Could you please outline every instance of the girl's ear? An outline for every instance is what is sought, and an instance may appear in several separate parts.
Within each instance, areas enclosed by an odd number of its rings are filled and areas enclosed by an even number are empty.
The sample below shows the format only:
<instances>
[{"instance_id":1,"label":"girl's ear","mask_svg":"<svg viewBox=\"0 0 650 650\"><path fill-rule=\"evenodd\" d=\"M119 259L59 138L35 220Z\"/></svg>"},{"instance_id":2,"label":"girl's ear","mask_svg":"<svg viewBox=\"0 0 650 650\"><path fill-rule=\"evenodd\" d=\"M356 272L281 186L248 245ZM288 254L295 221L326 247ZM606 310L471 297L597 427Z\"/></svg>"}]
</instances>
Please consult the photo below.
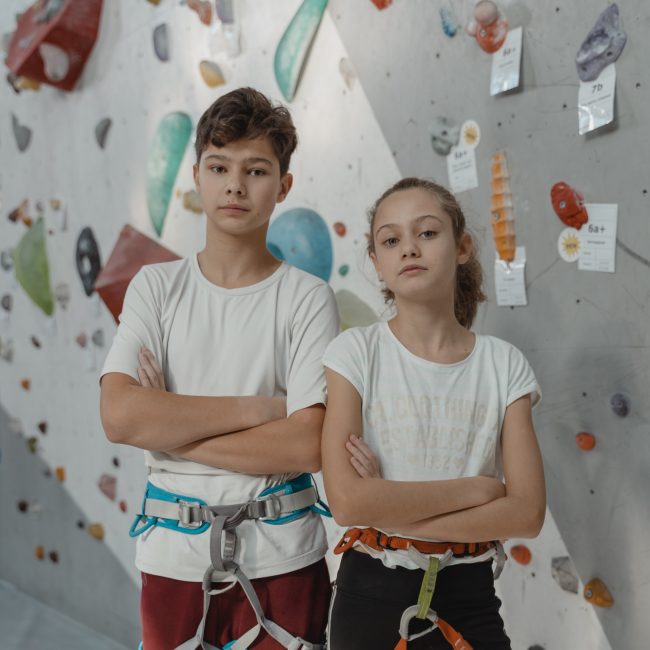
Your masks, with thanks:
<instances>
[{"instance_id":1,"label":"girl's ear","mask_svg":"<svg viewBox=\"0 0 650 650\"><path fill-rule=\"evenodd\" d=\"M460 265L467 263L470 259L474 250L473 241L471 236L468 232L464 232L461 237L460 241L458 245L457 256L457 263Z\"/></svg>"},{"instance_id":2,"label":"girl's ear","mask_svg":"<svg viewBox=\"0 0 650 650\"><path fill-rule=\"evenodd\" d=\"M377 255L373 252L369 252L369 256L372 262L378 277L379 281L382 282L383 280L378 264Z\"/></svg>"}]
</instances>

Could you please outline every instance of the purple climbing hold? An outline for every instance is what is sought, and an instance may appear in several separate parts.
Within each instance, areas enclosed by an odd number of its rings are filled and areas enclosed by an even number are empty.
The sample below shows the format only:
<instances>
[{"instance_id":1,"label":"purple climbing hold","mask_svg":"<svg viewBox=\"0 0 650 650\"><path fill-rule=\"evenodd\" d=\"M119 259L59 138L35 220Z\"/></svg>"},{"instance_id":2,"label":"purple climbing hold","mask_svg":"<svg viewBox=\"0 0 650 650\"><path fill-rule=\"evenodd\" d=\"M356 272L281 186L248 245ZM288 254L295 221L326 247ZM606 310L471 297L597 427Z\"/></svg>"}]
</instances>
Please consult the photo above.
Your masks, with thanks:
<instances>
[{"instance_id":1,"label":"purple climbing hold","mask_svg":"<svg viewBox=\"0 0 650 650\"><path fill-rule=\"evenodd\" d=\"M155 28L153 32L153 44L155 53L159 60L163 62L169 61L170 57L169 32L167 24L163 23Z\"/></svg>"},{"instance_id":2,"label":"purple climbing hold","mask_svg":"<svg viewBox=\"0 0 650 650\"><path fill-rule=\"evenodd\" d=\"M630 410L628 397L621 393L617 393L612 395L610 399L610 405L614 414L620 417L626 417Z\"/></svg>"},{"instance_id":3,"label":"purple climbing hold","mask_svg":"<svg viewBox=\"0 0 650 650\"><path fill-rule=\"evenodd\" d=\"M624 48L627 38L627 34L620 29L619 20L619 11L617 3L611 3L600 15L581 46L576 56L576 64L578 75L583 82L591 81L597 78L602 70L608 65L616 61Z\"/></svg>"}]
</instances>

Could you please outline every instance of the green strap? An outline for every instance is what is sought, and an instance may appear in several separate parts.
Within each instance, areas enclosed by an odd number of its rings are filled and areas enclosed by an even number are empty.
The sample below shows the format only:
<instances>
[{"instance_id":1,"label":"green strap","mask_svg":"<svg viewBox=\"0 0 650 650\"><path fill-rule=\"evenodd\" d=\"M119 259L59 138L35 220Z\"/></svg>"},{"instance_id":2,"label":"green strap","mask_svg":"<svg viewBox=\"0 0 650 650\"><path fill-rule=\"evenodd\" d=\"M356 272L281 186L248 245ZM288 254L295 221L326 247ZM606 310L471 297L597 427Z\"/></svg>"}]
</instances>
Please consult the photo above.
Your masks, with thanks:
<instances>
[{"instance_id":1,"label":"green strap","mask_svg":"<svg viewBox=\"0 0 650 650\"><path fill-rule=\"evenodd\" d=\"M434 557L429 557L429 565L425 573L422 581L418 599L418 610L416 614L416 618L421 619L426 619L430 606L436 583L437 575L439 568L439 559Z\"/></svg>"}]
</instances>

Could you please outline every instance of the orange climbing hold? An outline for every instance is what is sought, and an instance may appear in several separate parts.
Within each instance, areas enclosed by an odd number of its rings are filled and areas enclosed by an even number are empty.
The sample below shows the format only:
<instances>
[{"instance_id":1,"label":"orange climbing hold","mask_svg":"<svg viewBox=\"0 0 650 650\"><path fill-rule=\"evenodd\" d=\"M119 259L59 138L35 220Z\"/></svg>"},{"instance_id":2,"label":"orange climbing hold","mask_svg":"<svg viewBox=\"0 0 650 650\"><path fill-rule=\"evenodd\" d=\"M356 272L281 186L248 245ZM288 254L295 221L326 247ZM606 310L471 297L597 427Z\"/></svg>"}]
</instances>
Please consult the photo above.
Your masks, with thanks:
<instances>
[{"instance_id":1,"label":"orange climbing hold","mask_svg":"<svg viewBox=\"0 0 650 650\"><path fill-rule=\"evenodd\" d=\"M342 237L346 235L347 229L344 223L340 222L337 222L333 224L333 228L335 232L338 236Z\"/></svg>"},{"instance_id":2,"label":"orange climbing hold","mask_svg":"<svg viewBox=\"0 0 650 650\"><path fill-rule=\"evenodd\" d=\"M581 432L576 435L576 443L579 448L585 451L593 450L596 445L596 439L594 435L590 433L586 432Z\"/></svg>"},{"instance_id":3,"label":"orange climbing hold","mask_svg":"<svg viewBox=\"0 0 650 650\"><path fill-rule=\"evenodd\" d=\"M30 390L31 385L31 381L28 379L22 379L20 382L21 387L25 390L27 391Z\"/></svg>"},{"instance_id":4,"label":"orange climbing hold","mask_svg":"<svg viewBox=\"0 0 650 650\"><path fill-rule=\"evenodd\" d=\"M103 541L105 532L102 523L93 523L88 526L87 530L90 535L99 541Z\"/></svg>"},{"instance_id":5,"label":"orange climbing hold","mask_svg":"<svg viewBox=\"0 0 650 650\"><path fill-rule=\"evenodd\" d=\"M38 560L43 560L45 556L45 551L43 547L44 546L39 545L35 548L34 552L35 556Z\"/></svg>"},{"instance_id":6,"label":"orange climbing hold","mask_svg":"<svg viewBox=\"0 0 650 650\"><path fill-rule=\"evenodd\" d=\"M492 182L492 192L490 208L491 212L491 221L494 241L499 258L507 262L514 260L516 251L516 243L512 197L510 185L510 177L504 152L498 152L492 158L491 164Z\"/></svg>"},{"instance_id":7,"label":"orange climbing hold","mask_svg":"<svg viewBox=\"0 0 650 650\"><path fill-rule=\"evenodd\" d=\"M513 559L520 564L527 565L531 562L532 558L532 554L528 547L524 545L515 545L510 550L510 554Z\"/></svg>"},{"instance_id":8,"label":"orange climbing hold","mask_svg":"<svg viewBox=\"0 0 650 650\"><path fill-rule=\"evenodd\" d=\"M614 605L614 600L605 583L599 578L594 578L585 585L583 594L585 599L593 605L605 608L610 608Z\"/></svg>"},{"instance_id":9,"label":"orange climbing hold","mask_svg":"<svg viewBox=\"0 0 650 650\"><path fill-rule=\"evenodd\" d=\"M61 482L64 482L66 478L66 472L64 467L60 466L55 468L55 475L57 479Z\"/></svg>"}]
</instances>

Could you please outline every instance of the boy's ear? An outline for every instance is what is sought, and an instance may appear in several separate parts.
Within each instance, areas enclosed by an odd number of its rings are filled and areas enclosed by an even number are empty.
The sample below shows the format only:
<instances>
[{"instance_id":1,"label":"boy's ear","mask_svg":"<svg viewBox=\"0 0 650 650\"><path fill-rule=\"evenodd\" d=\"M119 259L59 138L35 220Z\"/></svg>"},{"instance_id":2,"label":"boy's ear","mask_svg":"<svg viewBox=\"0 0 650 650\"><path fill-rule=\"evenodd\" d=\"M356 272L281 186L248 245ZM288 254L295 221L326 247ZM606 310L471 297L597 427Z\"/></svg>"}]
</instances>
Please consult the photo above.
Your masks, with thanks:
<instances>
[{"instance_id":1,"label":"boy's ear","mask_svg":"<svg viewBox=\"0 0 650 650\"><path fill-rule=\"evenodd\" d=\"M198 163L197 163L193 165L193 176L197 192L198 191L200 191L199 174L199 168Z\"/></svg>"},{"instance_id":2,"label":"boy's ear","mask_svg":"<svg viewBox=\"0 0 650 650\"><path fill-rule=\"evenodd\" d=\"M472 238L470 234L466 232L464 232L459 243L458 248L457 263L462 265L468 262L472 255L474 247Z\"/></svg>"},{"instance_id":3,"label":"boy's ear","mask_svg":"<svg viewBox=\"0 0 650 650\"><path fill-rule=\"evenodd\" d=\"M276 199L277 203L283 202L290 191L293 183L293 177L291 173L287 172L280 180L280 189Z\"/></svg>"}]
</instances>

